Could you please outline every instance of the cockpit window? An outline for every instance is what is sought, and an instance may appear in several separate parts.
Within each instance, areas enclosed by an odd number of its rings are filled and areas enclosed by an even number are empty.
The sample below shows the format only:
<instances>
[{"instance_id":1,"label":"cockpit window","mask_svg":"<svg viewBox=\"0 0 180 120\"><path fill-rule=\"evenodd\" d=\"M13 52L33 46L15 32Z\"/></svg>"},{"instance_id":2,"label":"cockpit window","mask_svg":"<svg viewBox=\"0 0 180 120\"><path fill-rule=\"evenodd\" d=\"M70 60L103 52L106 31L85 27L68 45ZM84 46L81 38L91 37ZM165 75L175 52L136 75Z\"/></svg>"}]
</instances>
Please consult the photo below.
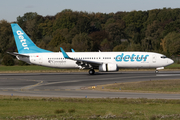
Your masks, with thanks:
<instances>
[{"instance_id":1,"label":"cockpit window","mask_svg":"<svg viewBox=\"0 0 180 120\"><path fill-rule=\"evenodd\" d=\"M161 56L161 58L168 58L165 56Z\"/></svg>"}]
</instances>

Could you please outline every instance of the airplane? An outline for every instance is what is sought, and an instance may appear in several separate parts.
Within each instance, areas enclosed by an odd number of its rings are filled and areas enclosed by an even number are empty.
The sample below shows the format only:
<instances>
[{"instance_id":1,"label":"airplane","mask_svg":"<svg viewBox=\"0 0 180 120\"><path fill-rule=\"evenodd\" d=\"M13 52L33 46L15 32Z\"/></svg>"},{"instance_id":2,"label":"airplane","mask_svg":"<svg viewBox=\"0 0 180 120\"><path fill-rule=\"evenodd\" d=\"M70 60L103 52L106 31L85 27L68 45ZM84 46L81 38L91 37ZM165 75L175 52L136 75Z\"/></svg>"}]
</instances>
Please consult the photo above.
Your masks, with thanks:
<instances>
[{"instance_id":1,"label":"airplane","mask_svg":"<svg viewBox=\"0 0 180 120\"><path fill-rule=\"evenodd\" d=\"M25 62L31 64L39 65L48 67L59 68L74 68L85 69L89 69L89 74L91 75L95 74L95 69L97 69L101 72L110 72L117 71L121 68L156 68L156 74L160 69L164 69L164 67L173 64L174 62L172 59L168 58L164 55L159 53L151 52L98 52L75 52L72 48L71 51L73 52L65 52L61 46L60 48L61 52L54 52L42 49L36 46L33 42L21 28L18 24L14 23L11 24L11 25L16 44L18 52L7 52L10 54L16 56L17 59Z\"/></svg>"}]
</instances>

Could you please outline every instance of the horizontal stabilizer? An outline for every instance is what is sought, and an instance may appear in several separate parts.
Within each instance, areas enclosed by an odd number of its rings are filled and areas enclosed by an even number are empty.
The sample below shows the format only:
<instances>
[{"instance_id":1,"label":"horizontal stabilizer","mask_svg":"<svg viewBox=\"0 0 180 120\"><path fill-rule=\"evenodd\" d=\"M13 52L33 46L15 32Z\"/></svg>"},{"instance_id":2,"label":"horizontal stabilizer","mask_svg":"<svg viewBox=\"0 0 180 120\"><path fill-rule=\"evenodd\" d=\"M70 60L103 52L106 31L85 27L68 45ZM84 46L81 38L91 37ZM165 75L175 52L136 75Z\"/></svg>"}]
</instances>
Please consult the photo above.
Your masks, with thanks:
<instances>
[{"instance_id":1,"label":"horizontal stabilizer","mask_svg":"<svg viewBox=\"0 0 180 120\"><path fill-rule=\"evenodd\" d=\"M19 56L26 57L30 57L27 55L21 54L14 52L6 52L9 54L15 56Z\"/></svg>"}]
</instances>

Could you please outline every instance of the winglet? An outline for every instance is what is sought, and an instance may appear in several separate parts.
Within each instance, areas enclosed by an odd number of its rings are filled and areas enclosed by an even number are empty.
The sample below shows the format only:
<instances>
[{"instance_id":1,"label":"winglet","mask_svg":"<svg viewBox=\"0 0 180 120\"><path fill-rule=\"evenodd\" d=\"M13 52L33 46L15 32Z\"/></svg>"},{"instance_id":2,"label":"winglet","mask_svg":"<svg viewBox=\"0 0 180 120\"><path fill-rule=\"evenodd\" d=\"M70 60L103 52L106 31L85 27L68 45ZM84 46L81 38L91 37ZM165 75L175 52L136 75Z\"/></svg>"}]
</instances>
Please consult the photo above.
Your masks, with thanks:
<instances>
[{"instance_id":1,"label":"winglet","mask_svg":"<svg viewBox=\"0 0 180 120\"><path fill-rule=\"evenodd\" d=\"M74 49L71 49L72 52L75 52Z\"/></svg>"},{"instance_id":2,"label":"winglet","mask_svg":"<svg viewBox=\"0 0 180 120\"><path fill-rule=\"evenodd\" d=\"M70 58L67 54L63 49L61 46L60 49L64 57L65 58L70 59Z\"/></svg>"}]
</instances>

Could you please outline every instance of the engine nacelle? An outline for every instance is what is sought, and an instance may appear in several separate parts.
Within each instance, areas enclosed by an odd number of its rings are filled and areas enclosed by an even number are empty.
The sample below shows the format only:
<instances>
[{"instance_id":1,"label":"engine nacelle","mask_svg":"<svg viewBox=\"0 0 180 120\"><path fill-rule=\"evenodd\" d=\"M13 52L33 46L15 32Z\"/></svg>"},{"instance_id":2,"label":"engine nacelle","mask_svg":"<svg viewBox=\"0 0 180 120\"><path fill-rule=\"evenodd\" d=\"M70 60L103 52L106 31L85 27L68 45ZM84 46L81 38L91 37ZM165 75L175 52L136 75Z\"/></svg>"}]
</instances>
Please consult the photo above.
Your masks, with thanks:
<instances>
[{"instance_id":1,"label":"engine nacelle","mask_svg":"<svg viewBox=\"0 0 180 120\"><path fill-rule=\"evenodd\" d=\"M99 71L101 72L105 72L112 71L110 72L114 71L118 71L118 68L116 64L110 64L112 63L108 64L110 63L106 64L99 65Z\"/></svg>"}]
</instances>

